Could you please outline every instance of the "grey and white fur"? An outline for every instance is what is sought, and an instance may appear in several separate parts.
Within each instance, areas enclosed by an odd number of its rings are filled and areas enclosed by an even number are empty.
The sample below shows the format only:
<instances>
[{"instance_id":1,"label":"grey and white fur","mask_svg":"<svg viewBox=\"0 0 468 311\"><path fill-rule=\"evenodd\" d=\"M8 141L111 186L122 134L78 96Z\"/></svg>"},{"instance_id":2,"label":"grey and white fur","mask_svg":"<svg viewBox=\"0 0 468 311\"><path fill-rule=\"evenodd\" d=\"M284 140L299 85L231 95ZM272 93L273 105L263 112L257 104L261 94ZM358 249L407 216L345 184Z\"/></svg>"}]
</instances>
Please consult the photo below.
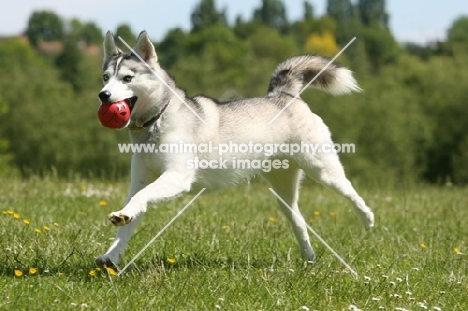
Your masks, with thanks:
<instances>
[{"instance_id":1,"label":"grey and white fur","mask_svg":"<svg viewBox=\"0 0 468 311\"><path fill-rule=\"evenodd\" d=\"M211 143L216 146L225 143L288 144L304 142L318 145L333 144L329 130L320 117L313 113L303 99L294 96L317 74L327 65L328 60L318 56L298 56L290 58L278 65L273 74L265 97L238 99L221 102L202 96L188 98L185 93L159 64L155 48L144 30L139 36L133 50L146 64L132 53L124 53L117 47L112 32L107 32L104 43L103 80L104 86L99 94L102 104L126 100L131 107L131 118L127 126L132 144L145 143L159 145L183 142L189 144ZM343 168L336 153L297 153L293 155L278 152L270 156L259 153L228 152L222 156L227 160L228 167L223 169L199 169L187 166L188 161L195 158L211 160L219 160L218 152L210 153L196 151L183 153L134 153L131 162L131 186L123 209L110 214L110 221L118 227L115 239L106 253L96 258L96 263L100 266L118 265L131 236L150 204L155 204L190 192L195 193L202 188L212 189L233 186L246 183L255 175L262 175L280 197L300 215L298 204L300 181L304 173L349 199L358 217L367 230L374 225L374 215L345 176ZM335 95L361 90L349 69L331 64L310 86ZM303 259L307 261L313 261L317 258L311 245L305 224L278 200L278 205L291 224ZM259 169L239 169L229 165L234 158L248 160L266 160L271 159L288 160L288 168L273 169L269 172ZM269 123L292 99L293 101L273 123ZM161 77L173 91L160 81ZM194 112L207 123L201 122Z\"/></svg>"}]
</instances>

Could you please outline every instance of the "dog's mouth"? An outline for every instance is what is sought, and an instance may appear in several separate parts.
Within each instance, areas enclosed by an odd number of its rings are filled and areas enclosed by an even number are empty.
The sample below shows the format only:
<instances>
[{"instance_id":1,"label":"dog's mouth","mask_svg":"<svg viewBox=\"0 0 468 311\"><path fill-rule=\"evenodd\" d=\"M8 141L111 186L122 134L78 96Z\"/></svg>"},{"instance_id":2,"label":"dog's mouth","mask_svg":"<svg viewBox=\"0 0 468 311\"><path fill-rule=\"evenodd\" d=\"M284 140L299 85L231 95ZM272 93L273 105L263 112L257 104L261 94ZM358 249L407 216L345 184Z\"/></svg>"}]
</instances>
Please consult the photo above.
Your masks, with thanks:
<instances>
[{"instance_id":1,"label":"dog's mouth","mask_svg":"<svg viewBox=\"0 0 468 311\"><path fill-rule=\"evenodd\" d=\"M131 113L138 99L138 97L137 96L133 96L133 97L125 99L124 101L126 102L130 109L130 111Z\"/></svg>"}]
</instances>

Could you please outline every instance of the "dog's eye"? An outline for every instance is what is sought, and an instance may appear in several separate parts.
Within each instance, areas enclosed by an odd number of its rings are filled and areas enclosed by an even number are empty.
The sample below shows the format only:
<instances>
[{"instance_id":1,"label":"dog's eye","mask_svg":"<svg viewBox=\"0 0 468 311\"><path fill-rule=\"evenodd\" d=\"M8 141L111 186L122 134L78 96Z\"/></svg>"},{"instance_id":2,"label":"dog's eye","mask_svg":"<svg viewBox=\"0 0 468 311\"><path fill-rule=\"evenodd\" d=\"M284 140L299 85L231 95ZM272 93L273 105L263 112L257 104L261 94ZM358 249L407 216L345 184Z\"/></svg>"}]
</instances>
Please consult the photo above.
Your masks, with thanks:
<instances>
[{"instance_id":1,"label":"dog's eye","mask_svg":"<svg viewBox=\"0 0 468 311\"><path fill-rule=\"evenodd\" d=\"M125 82L131 82L133 77L129 75L125 76L123 78L124 83Z\"/></svg>"},{"instance_id":2,"label":"dog's eye","mask_svg":"<svg viewBox=\"0 0 468 311\"><path fill-rule=\"evenodd\" d=\"M106 74L104 74L103 77L103 81L106 82L109 80L109 76Z\"/></svg>"}]
</instances>

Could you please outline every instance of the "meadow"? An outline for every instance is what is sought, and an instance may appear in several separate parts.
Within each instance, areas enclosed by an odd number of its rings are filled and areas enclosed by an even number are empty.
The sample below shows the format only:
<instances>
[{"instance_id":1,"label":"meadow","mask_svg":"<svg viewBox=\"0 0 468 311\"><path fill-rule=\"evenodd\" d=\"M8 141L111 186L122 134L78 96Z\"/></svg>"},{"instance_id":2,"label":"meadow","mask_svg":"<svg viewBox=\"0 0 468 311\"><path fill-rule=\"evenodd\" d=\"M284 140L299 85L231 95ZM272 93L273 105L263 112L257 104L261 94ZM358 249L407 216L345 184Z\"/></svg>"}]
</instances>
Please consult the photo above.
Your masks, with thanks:
<instances>
[{"instance_id":1,"label":"meadow","mask_svg":"<svg viewBox=\"0 0 468 311\"><path fill-rule=\"evenodd\" d=\"M276 200L265 184L259 181L234 189L202 194L121 276L115 276L117 270L95 268L94 258L106 251L116 231L106 217L111 212L120 209L129 184L78 179L68 182L50 178L4 179L0 181L0 310L299 310L468 310L468 191L467 187L418 185L372 186L356 183L356 187L376 214L376 227L368 233L363 229L348 202L328 189L309 181L302 187L300 205L306 220L358 274L357 279L313 236L312 242L318 256L316 264L303 263L289 224L276 206ZM123 259L125 265L193 196L187 195L151 208L138 228Z\"/></svg>"}]
</instances>

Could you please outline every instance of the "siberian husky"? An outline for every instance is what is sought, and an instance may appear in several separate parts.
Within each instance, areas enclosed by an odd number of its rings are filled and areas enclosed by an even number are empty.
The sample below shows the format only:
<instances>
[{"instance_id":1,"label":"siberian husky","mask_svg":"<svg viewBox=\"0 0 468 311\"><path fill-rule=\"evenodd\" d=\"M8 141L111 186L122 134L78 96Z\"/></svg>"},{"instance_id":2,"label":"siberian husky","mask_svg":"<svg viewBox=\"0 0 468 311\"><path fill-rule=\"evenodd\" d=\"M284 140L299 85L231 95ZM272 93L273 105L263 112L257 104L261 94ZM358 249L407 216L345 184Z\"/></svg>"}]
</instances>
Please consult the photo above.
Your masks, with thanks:
<instances>
[{"instance_id":1,"label":"siberian husky","mask_svg":"<svg viewBox=\"0 0 468 311\"><path fill-rule=\"evenodd\" d=\"M107 32L104 43L103 78L104 86L98 95L102 103L110 103L125 100L131 108L131 117L127 125L132 144L152 144L157 148L171 144L210 145L211 151L194 149L175 152L134 153L131 162L131 186L123 209L110 214L110 221L118 227L115 239L106 253L96 258L96 264L100 266L118 265L133 232L148 206L190 192L195 193L202 188L212 189L245 183L256 174L262 175L282 200L278 199L278 205L291 224L303 259L307 261L314 261L316 256L310 242L306 227L298 208L299 187L303 173L317 180L350 200L358 217L368 230L374 225L374 215L345 176L344 170L335 152L291 152L287 149L281 149L282 145L292 145L309 144L321 147L333 144L329 130L320 117L311 112L308 105L297 95L304 86L323 70L310 86L335 95L343 94L361 90L349 69L333 64L327 65L330 60L317 56L298 56L290 58L279 64L273 73L265 97L238 99L222 102L203 96L188 98L183 90L176 85L174 79L160 66L155 48L144 30L139 35L131 53L124 53L117 47L112 32ZM281 146L269 152L245 152L236 147L241 146ZM217 149L222 146L230 147L221 156ZM273 168L267 169L262 164L274 162ZM242 167L236 164L238 160L244 161ZM204 162L206 167L196 166Z\"/></svg>"}]
</instances>

